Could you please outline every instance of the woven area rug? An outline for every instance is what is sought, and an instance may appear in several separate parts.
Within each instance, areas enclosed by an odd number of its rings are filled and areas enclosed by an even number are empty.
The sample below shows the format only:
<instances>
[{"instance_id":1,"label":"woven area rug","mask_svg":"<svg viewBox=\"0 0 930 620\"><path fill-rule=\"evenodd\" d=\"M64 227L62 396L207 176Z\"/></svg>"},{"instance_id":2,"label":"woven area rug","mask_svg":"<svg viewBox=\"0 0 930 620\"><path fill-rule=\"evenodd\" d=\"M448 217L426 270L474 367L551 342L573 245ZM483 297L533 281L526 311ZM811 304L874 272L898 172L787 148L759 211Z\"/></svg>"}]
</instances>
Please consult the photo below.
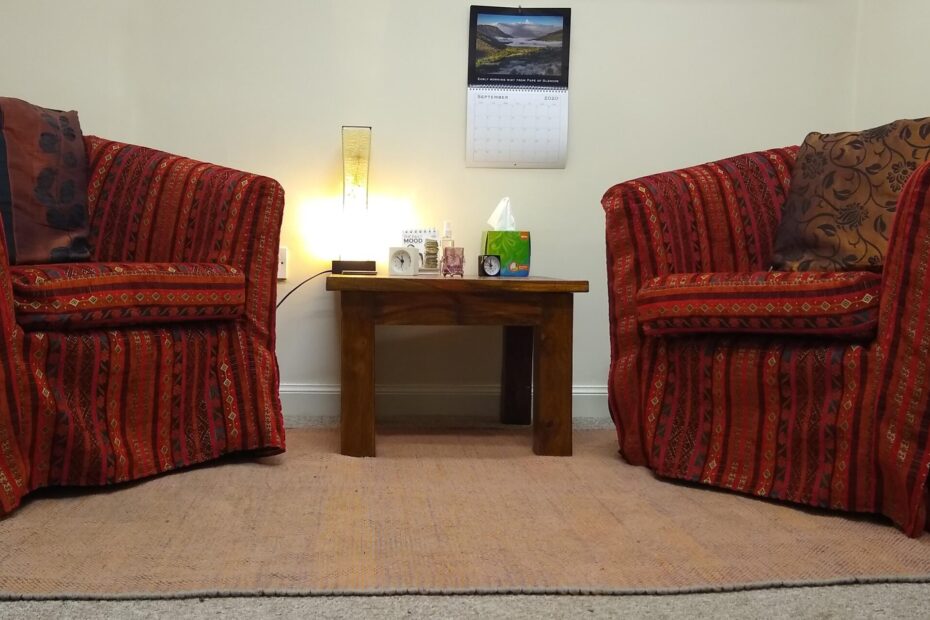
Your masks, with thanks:
<instances>
[{"instance_id":1,"label":"woven area rug","mask_svg":"<svg viewBox=\"0 0 930 620\"><path fill-rule=\"evenodd\" d=\"M111 490L38 496L0 524L0 598L20 598L208 596L212 594L307 594L417 592L604 592L615 593L709 591L778 585L927 580L930 573L930 535L911 540L882 520L808 511L729 493L658 481L647 469L629 466L619 459L614 431L576 431L573 458L533 456L529 429L498 428L482 430L379 430L377 459L357 459L339 455L336 429L289 430L287 454L262 460L241 460L165 476Z\"/></svg>"}]
</instances>

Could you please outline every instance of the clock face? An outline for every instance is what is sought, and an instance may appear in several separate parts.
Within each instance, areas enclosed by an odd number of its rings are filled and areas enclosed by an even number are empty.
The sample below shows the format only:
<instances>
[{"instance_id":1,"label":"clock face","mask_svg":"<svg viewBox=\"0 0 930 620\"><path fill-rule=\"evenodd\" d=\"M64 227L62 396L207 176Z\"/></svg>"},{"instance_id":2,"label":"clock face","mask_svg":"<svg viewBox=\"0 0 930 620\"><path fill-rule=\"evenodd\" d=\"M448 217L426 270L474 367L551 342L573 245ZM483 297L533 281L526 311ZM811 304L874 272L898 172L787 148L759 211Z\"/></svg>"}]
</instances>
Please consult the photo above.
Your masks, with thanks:
<instances>
[{"instance_id":1,"label":"clock face","mask_svg":"<svg viewBox=\"0 0 930 620\"><path fill-rule=\"evenodd\" d=\"M406 248L392 248L389 255L389 273L392 275L415 275L418 269L416 263L418 259L414 250Z\"/></svg>"},{"instance_id":2,"label":"clock face","mask_svg":"<svg viewBox=\"0 0 930 620\"><path fill-rule=\"evenodd\" d=\"M499 275L501 268L500 258L496 255L484 255L481 264L483 274L489 276L495 276Z\"/></svg>"}]
</instances>

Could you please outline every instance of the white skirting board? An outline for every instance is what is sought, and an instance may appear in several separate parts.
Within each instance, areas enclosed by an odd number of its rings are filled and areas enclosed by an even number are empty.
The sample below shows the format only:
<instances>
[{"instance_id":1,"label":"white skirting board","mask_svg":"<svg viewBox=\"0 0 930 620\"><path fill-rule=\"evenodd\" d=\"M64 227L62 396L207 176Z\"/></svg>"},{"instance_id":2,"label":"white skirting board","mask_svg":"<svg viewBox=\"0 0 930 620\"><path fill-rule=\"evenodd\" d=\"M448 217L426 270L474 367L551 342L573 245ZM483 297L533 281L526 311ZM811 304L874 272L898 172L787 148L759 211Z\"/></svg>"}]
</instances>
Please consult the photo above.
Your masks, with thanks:
<instances>
[{"instance_id":1,"label":"white skirting board","mask_svg":"<svg viewBox=\"0 0 930 620\"><path fill-rule=\"evenodd\" d=\"M499 412L500 387L496 385L376 385L376 414L378 423L405 422L413 417L434 424L452 423L481 425L496 422ZM286 427L331 426L338 424L340 403L340 386L336 384L312 384L282 383L279 390ZM575 385L572 390L573 424L574 428L612 428L607 403L607 387L602 385Z\"/></svg>"}]
</instances>

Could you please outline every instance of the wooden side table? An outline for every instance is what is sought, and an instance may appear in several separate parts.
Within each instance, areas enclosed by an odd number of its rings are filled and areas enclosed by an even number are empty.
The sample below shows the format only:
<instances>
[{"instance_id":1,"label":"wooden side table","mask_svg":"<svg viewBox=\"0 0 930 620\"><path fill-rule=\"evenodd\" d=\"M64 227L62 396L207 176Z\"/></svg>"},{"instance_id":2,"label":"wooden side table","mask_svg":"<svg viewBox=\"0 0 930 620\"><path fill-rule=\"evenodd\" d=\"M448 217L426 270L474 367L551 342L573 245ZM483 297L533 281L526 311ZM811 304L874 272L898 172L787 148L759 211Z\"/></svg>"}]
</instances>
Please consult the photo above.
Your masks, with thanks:
<instances>
[{"instance_id":1,"label":"wooden side table","mask_svg":"<svg viewBox=\"0 0 930 620\"><path fill-rule=\"evenodd\" d=\"M517 424L533 424L533 450L538 455L570 456L572 452L572 418L571 409L573 294L588 291L588 281L541 278L498 278L421 276L407 277L334 275L327 278L326 289L341 292L341 452L351 456L375 456L374 367L374 328L376 324L395 325L500 325L504 326L501 404L501 422Z\"/></svg>"}]
</instances>

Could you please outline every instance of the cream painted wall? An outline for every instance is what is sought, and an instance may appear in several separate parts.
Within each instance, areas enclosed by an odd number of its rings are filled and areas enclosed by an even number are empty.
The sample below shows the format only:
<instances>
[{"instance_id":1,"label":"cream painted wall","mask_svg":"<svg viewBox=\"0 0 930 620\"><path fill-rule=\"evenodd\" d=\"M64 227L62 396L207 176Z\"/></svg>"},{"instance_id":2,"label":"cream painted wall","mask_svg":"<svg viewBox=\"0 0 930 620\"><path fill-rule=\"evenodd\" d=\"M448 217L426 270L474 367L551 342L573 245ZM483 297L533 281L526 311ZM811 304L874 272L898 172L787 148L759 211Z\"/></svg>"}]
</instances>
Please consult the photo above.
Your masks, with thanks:
<instances>
[{"instance_id":1,"label":"cream painted wall","mask_svg":"<svg viewBox=\"0 0 930 620\"><path fill-rule=\"evenodd\" d=\"M125 76L126 72L121 60L128 42L126 34L127 9L121 3L110 0L85 0L81 2L82 9L90 18L76 30L74 12L61 10L60 4L49 0L31 2L0 0L0 18L3 30L2 39L5 59L0 65L0 95L23 98L42 106L79 110L82 127L88 133L133 135L134 125L129 113L128 95L134 86Z\"/></svg>"},{"instance_id":2,"label":"cream painted wall","mask_svg":"<svg viewBox=\"0 0 930 620\"><path fill-rule=\"evenodd\" d=\"M65 16L56 1L1 1L6 45L21 56L0 65L0 92L49 106L79 109L85 131L270 175L285 185L287 201L282 243L291 251L290 279L279 287L282 293L306 276L326 268L332 247L330 218L340 195L340 125L372 124L371 210L381 216L380 229L387 234L408 225L454 223L456 240L474 256L485 218L501 196L511 196L519 227L532 230L534 274L589 279L592 292L576 298L574 378L577 415L607 418L605 390L609 353L603 219L599 199L611 184L637 176L762 148L798 143L809 129L850 127L854 119L858 4L840 0L539 0L532 5L572 7L570 146L566 170L468 169L463 165L468 6L465 0L315 0L264 2L253 0L80 1ZM449 406L448 391L463 398L465 408L492 404L499 371L499 334L492 328L448 329L379 329L378 377L395 408ZM291 297L278 314L278 349L287 418L338 414L338 364L336 302L318 279ZM80 14L80 41L71 43L74 13ZM382 259L393 235L385 234L374 256ZM864 96L858 105L864 114L876 105Z\"/></svg>"},{"instance_id":3,"label":"cream painted wall","mask_svg":"<svg viewBox=\"0 0 930 620\"><path fill-rule=\"evenodd\" d=\"M857 129L880 125L901 118L918 118L930 116L930 82L925 64L930 56L930 38L927 34L930 23L930 3L925 0L861 0L862 4L859 33L855 120L853 128Z\"/></svg>"}]
</instances>

